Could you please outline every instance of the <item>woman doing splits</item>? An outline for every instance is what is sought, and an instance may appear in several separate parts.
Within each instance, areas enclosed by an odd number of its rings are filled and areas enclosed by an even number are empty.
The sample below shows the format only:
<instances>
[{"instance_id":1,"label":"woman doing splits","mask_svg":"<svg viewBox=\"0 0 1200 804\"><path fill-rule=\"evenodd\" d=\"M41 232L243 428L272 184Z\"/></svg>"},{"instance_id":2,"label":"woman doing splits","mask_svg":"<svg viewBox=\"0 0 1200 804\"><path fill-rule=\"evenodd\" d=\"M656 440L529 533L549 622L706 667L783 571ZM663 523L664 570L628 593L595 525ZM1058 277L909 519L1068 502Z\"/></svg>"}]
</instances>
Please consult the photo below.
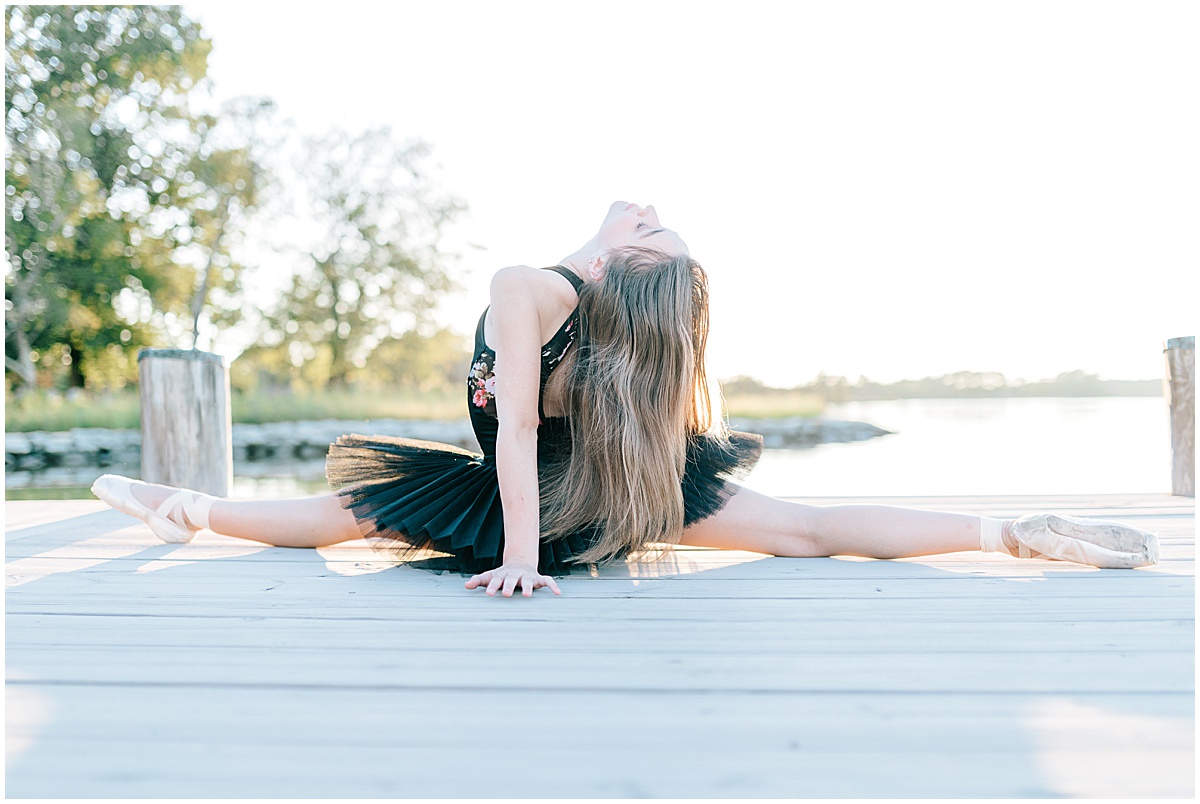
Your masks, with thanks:
<instances>
[{"instance_id":1,"label":"woman doing splits","mask_svg":"<svg viewBox=\"0 0 1200 804\"><path fill-rule=\"evenodd\" d=\"M706 275L677 233L661 225L654 207L616 201L593 238L552 268L504 267L491 279L490 305L479 320L466 391L470 418L483 454L437 443L379 436L346 435L331 446L326 463L332 494L293 500L229 500L106 474L94 483L93 492L112 507L143 520L166 542L188 542L200 529L277 546L314 548L361 538L403 560L437 551L445 566L471 575L464 587L511 597L518 587L526 597L542 586L561 593L554 577L568 574L572 565L613 560L661 545L683 544L795 557L850 555L884 559L976 550L1071 561L1106 568L1133 568L1157 562L1156 535L1122 524L1037 513L1010 520L878 505L811 505L774 499L734 483L754 465L762 451L760 437L726 429L710 398L704 364L709 305Z\"/></svg>"}]
</instances>

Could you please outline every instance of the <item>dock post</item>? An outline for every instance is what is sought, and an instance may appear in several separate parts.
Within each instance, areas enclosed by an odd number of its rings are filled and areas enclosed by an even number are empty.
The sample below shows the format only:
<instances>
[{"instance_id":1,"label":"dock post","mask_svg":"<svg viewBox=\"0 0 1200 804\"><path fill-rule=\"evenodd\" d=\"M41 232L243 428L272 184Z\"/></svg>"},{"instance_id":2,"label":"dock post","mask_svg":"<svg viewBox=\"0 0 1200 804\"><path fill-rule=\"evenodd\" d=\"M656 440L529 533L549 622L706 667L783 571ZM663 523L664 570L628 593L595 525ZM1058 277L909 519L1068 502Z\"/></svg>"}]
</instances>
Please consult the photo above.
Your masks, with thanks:
<instances>
[{"instance_id":1,"label":"dock post","mask_svg":"<svg viewBox=\"0 0 1200 804\"><path fill-rule=\"evenodd\" d=\"M220 355L195 350L143 349L138 354L141 443L141 474L144 481L188 488L217 496L228 496L232 483L232 436L228 366Z\"/></svg>"},{"instance_id":2,"label":"dock post","mask_svg":"<svg viewBox=\"0 0 1200 804\"><path fill-rule=\"evenodd\" d=\"M1195 497L1195 336L1168 339L1164 351L1166 358L1166 377L1165 388L1170 408L1172 455L1172 495Z\"/></svg>"}]
</instances>

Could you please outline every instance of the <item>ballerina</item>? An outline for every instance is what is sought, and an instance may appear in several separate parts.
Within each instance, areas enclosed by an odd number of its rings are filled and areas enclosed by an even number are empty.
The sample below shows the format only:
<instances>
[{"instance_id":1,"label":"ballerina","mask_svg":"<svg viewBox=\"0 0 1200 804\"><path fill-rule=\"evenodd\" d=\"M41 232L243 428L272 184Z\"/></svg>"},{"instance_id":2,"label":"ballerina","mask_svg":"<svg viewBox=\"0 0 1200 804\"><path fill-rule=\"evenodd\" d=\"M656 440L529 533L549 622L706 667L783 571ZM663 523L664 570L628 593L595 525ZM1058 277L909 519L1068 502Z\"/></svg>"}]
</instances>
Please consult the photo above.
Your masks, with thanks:
<instances>
[{"instance_id":1,"label":"ballerina","mask_svg":"<svg viewBox=\"0 0 1200 804\"><path fill-rule=\"evenodd\" d=\"M320 547L360 538L405 561L433 552L444 558L433 566L471 574L464 587L509 596L545 587L560 595L555 577L569 573L572 565L613 560L657 546L681 544L799 557L849 555L888 559L974 550L1071 561L1105 568L1134 568L1158 562L1157 536L1126 524L1041 513L1006 519L878 505L813 505L779 500L737 485L762 453L760 437L727 429L709 398L704 359L708 325L707 277L678 234L662 225L654 208L618 201L611 205L597 234L551 268L517 266L500 269L491 280L490 305L479 319L467 389L468 408L481 454L442 444L385 436L346 435L331 445L326 466L331 494L292 500L230 500L111 475L97 479L92 491L111 506L144 521L164 541L187 542L201 529L277 546Z\"/></svg>"}]
</instances>

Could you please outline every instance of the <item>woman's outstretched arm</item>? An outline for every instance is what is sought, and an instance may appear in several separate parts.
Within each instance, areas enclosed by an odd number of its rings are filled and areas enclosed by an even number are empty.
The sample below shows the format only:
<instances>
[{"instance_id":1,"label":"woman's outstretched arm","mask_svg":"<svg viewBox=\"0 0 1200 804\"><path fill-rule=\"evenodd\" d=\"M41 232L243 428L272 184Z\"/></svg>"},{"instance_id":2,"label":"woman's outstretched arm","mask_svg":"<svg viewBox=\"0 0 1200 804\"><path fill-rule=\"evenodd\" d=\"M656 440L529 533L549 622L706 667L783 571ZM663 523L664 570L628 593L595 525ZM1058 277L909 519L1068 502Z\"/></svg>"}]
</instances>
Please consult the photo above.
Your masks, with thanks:
<instances>
[{"instance_id":1,"label":"woman's outstretched arm","mask_svg":"<svg viewBox=\"0 0 1200 804\"><path fill-rule=\"evenodd\" d=\"M499 591L505 596L511 596L519 584L525 596L530 596L536 588L547 586L558 595L559 589L553 579L538 573L540 525L537 461L538 398L540 390L540 357L543 325L535 288L542 272L522 266L503 269L497 273L491 284L491 304L487 316L492 327L488 339L496 353L494 372L496 381L495 396L499 425L496 447L497 473L503 510L504 546L502 567L472 577L465 583L468 589L484 586L490 596Z\"/></svg>"}]
</instances>

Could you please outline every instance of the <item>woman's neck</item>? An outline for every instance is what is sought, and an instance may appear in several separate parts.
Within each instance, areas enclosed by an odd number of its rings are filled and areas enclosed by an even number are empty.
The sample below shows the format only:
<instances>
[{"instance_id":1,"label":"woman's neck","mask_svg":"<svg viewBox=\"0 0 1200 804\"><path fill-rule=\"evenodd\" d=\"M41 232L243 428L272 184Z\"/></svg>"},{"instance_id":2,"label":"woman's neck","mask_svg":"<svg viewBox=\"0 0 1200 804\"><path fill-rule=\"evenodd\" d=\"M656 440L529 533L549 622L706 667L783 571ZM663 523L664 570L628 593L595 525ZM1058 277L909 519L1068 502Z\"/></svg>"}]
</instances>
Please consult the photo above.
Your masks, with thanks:
<instances>
[{"instance_id":1,"label":"woman's neck","mask_svg":"<svg viewBox=\"0 0 1200 804\"><path fill-rule=\"evenodd\" d=\"M575 252L561 259L558 264L568 268L578 275L585 282L591 281L589 278L589 273L587 269L588 263L596 251L593 244L590 242Z\"/></svg>"}]
</instances>

